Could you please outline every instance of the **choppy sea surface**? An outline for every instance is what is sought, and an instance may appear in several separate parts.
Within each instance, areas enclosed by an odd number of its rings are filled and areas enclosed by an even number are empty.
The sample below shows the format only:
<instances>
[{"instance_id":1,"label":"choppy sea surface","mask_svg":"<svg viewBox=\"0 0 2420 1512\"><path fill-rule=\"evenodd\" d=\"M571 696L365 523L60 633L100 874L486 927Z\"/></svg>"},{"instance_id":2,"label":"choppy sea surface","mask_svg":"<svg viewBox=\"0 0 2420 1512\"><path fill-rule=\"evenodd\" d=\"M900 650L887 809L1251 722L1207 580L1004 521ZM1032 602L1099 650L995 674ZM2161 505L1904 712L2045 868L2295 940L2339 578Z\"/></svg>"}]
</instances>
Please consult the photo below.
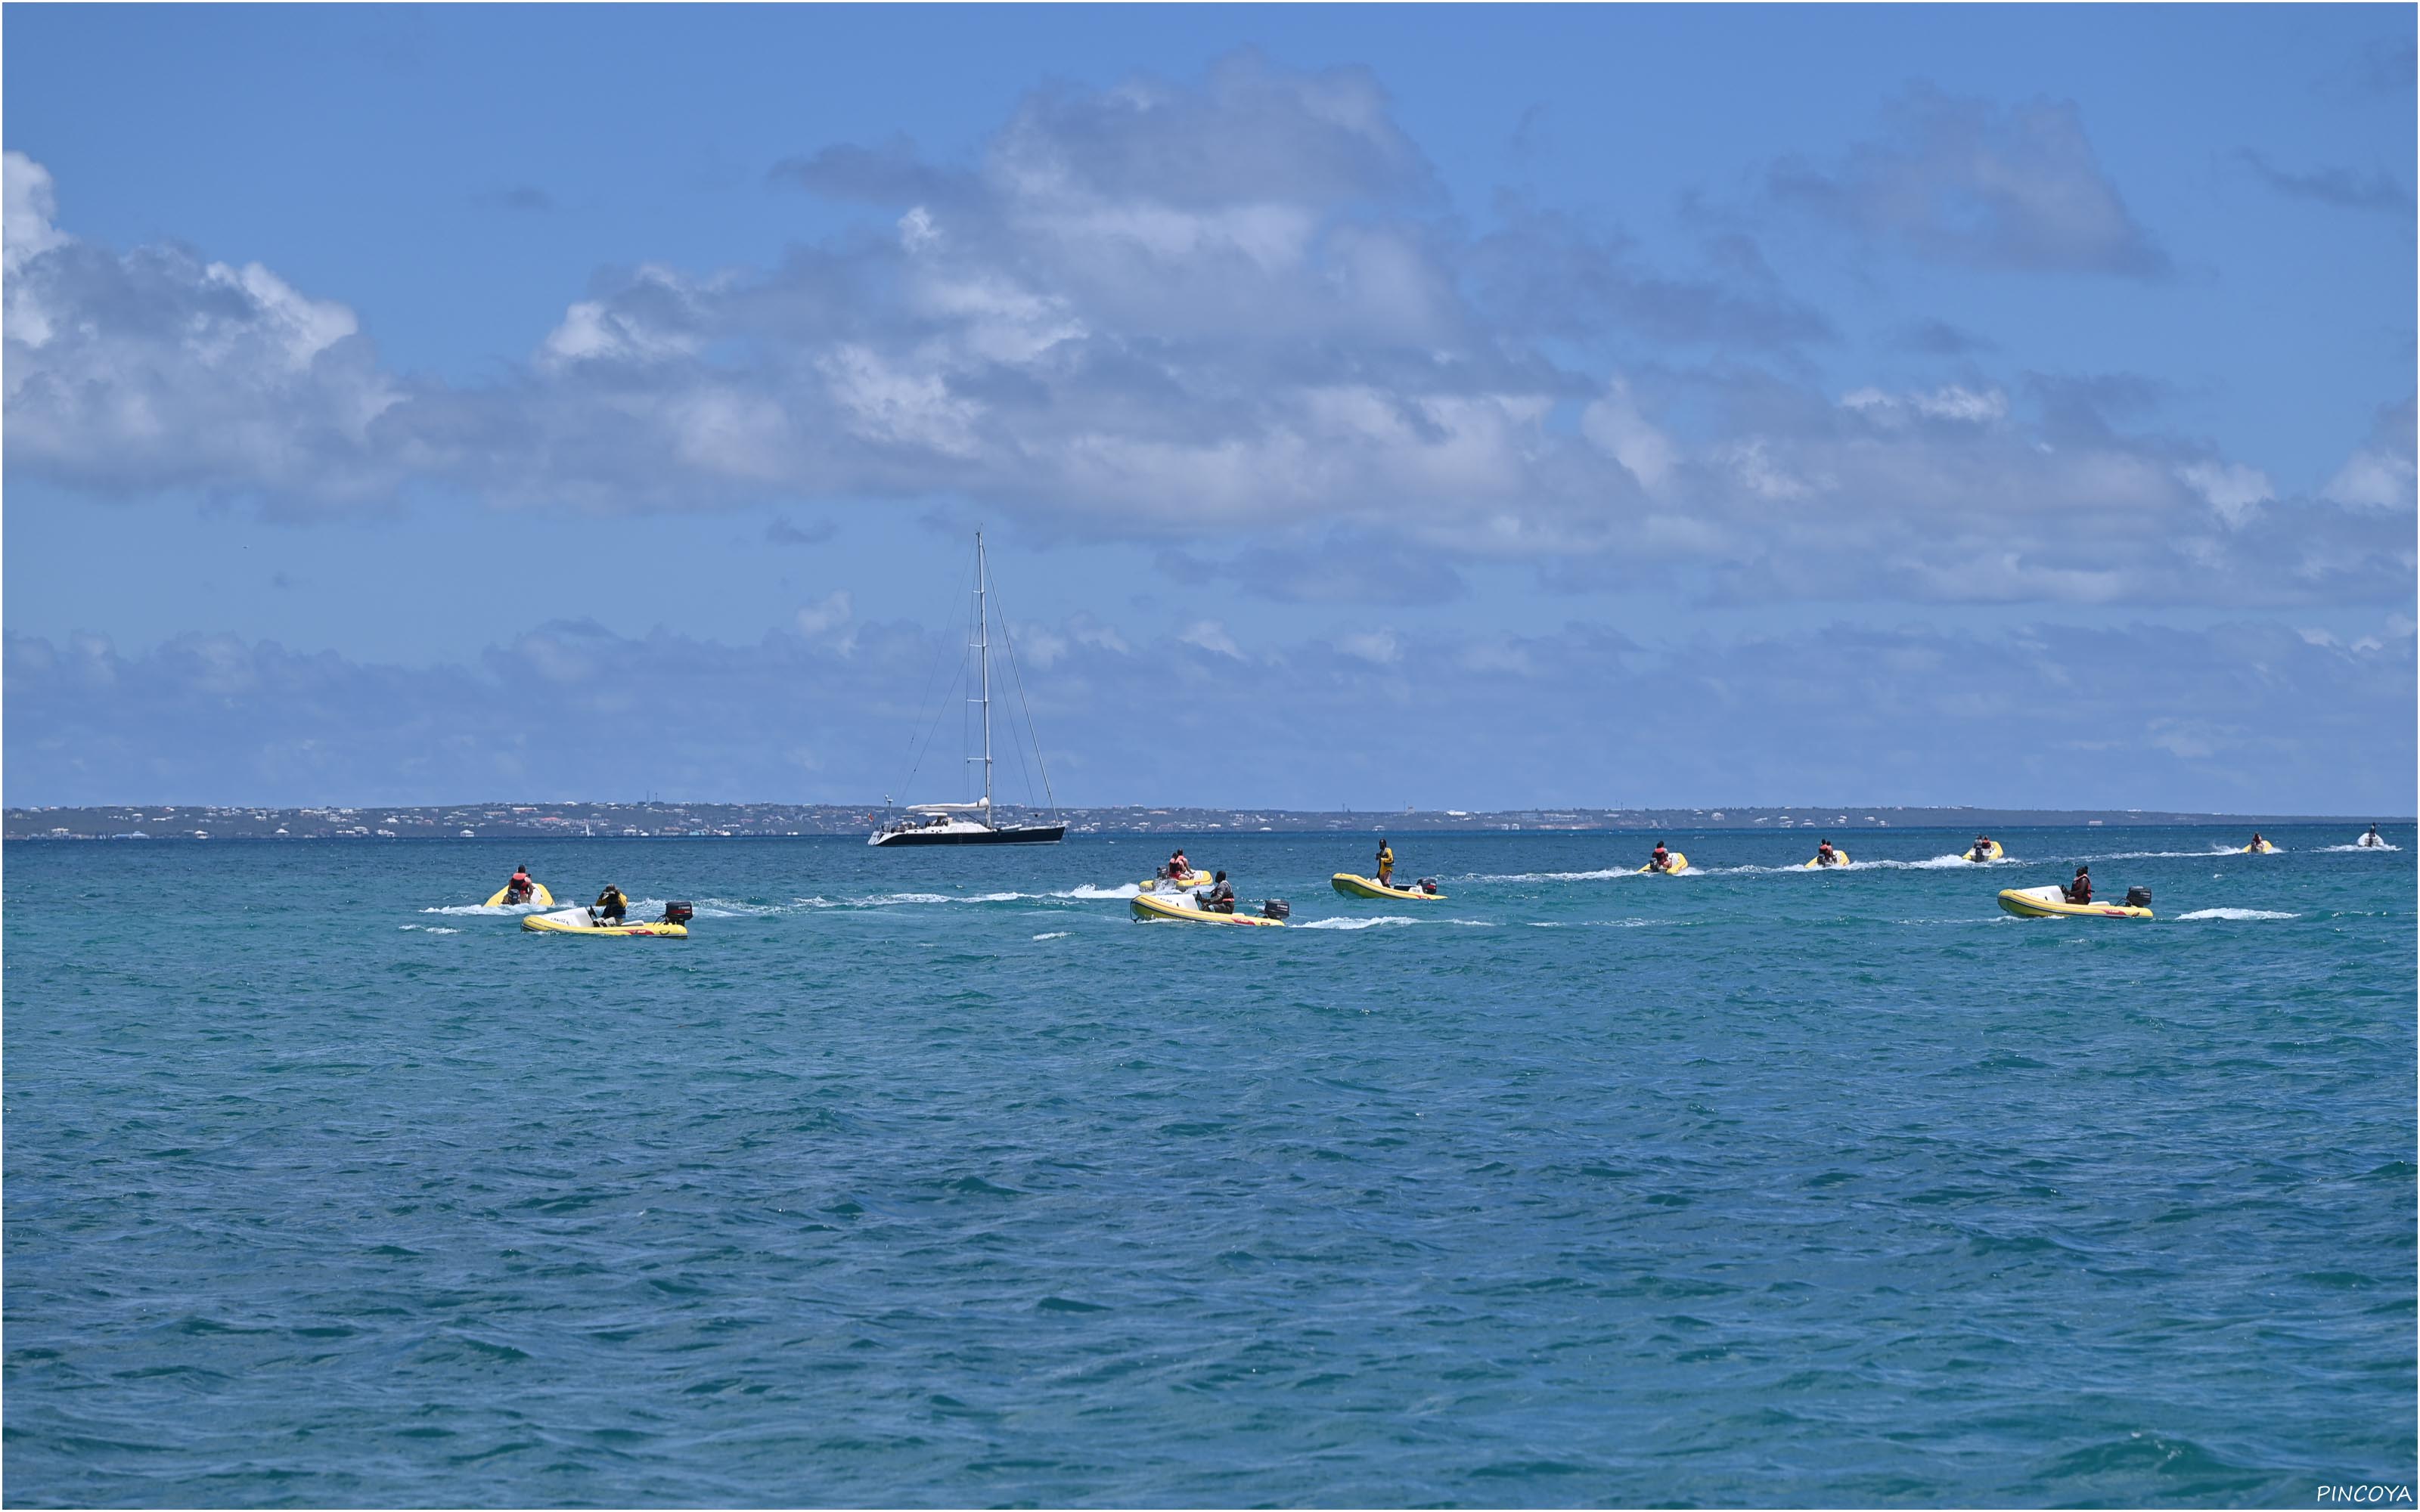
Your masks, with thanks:
<instances>
[{"instance_id":1,"label":"choppy sea surface","mask_svg":"<svg viewBox=\"0 0 2420 1512\"><path fill-rule=\"evenodd\" d=\"M1675 835L1692 875L1633 876L1650 841L1633 836L1395 837L1404 872L1440 879L1442 903L1351 903L1328 874L1369 870L1372 835L1187 837L1190 856L1295 905L1285 931L1134 923L1124 900L1168 841L897 853L845 841L8 844L5 855L5 1475L11 1504L2314 1504L2319 1486L2415 1481L2415 837L2351 851L2357 827L2271 831L2280 855L2231 854L2248 835L2167 828L2007 831L2003 864L1957 862L1960 834L1863 828L1846 872L1798 872L1815 833ZM522 859L570 903L606 884L699 907L688 941L544 937L477 903ZM1993 906L1997 888L2062 880L2087 858L2102 896L2150 886L2156 921L2019 920Z\"/></svg>"}]
</instances>

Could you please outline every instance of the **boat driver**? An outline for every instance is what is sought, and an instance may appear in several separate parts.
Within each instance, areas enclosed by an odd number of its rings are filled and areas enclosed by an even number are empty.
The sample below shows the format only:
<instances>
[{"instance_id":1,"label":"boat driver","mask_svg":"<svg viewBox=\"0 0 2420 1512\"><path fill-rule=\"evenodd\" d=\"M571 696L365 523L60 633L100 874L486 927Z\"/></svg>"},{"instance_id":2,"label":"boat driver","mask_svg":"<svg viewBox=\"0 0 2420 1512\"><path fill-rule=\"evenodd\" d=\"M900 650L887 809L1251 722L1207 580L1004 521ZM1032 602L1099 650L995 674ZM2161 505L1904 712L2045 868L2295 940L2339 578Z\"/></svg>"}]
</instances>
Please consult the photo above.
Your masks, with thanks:
<instances>
[{"instance_id":1,"label":"boat driver","mask_svg":"<svg viewBox=\"0 0 2420 1512\"><path fill-rule=\"evenodd\" d=\"M1192 868L1181 846L1173 851L1163 873L1171 880L1181 881L1192 875Z\"/></svg>"},{"instance_id":2,"label":"boat driver","mask_svg":"<svg viewBox=\"0 0 2420 1512\"><path fill-rule=\"evenodd\" d=\"M2076 870L2074 880L2063 889L2066 901L2071 904L2089 904L2092 899L2092 886L2086 865L2079 865Z\"/></svg>"},{"instance_id":3,"label":"boat driver","mask_svg":"<svg viewBox=\"0 0 2420 1512\"><path fill-rule=\"evenodd\" d=\"M608 884L598 896L592 909L599 915L602 923L608 925L621 925L625 920L628 900L616 885Z\"/></svg>"},{"instance_id":4,"label":"boat driver","mask_svg":"<svg viewBox=\"0 0 2420 1512\"><path fill-rule=\"evenodd\" d=\"M525 902L533 896L535 885L524 863L517 868L506 887L506 903L516 904Z\"/></svg>"},{"instance_id":5,"label":"boat driver","mask_svg":"<svg viewBox=\"0 0 2420 1512\"><path fill-rule=\"evenodd\" d=\"M1658 872L1669 871L1670 856L1665 843L1659 840L1652 853L1649 864L1650 869Z\"/></svg>"},{"instance_id":6,"label":"boat driver","mask_svg":"<svg viewBox=\"0 0 2420 1512\"><path fill-rule=\"evenodd\" d=\"M1376 879L1381 887L1392 886L1390 880L1395 862L1394 855L1383 836L1375 858Z\"/></svg>"},{"instance_id":7,"label":"boat driver","mask_svg":"<svg viewBox=\"0 0 2420 1512\"><path fill-rule=\"evenodd\" d=\"M1829 866L1836 864L1838 860L1838 855L1827 838L1820 842L1816 859L1821 865Z\"/></svg>"},{"instance_id":8,"label":"boat driver","mask_svg":"<svg viewBox=\"0 0 2420 1512\"><path fill-rule=\"evenodd\" d=\"M1233 915L1235 907L1235 894L1225 872L1221 870L1216 872L1212 886L1202 894L1202 906L1208 911Z\"/></svg>"}]
</instances>

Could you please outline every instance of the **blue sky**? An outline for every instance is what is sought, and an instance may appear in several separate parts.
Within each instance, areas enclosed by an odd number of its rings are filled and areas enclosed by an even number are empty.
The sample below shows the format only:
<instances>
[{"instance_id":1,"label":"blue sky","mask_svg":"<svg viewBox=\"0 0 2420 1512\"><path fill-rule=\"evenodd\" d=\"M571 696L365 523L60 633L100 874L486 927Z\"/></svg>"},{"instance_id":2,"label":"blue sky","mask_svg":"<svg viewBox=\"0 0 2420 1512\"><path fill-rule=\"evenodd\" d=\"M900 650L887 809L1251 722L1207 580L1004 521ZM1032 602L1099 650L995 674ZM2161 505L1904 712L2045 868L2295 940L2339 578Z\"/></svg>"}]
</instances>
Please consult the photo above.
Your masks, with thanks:
<instances>
[{"instance_id":1,"label":"blue sky","mask_svg":"<svg viewBox=\"0 0 2420 1512\"><path fill-rule=\"evenodd\" d=\"M986 528L1062 799L1373 807L1842 801L2410 811L2414 772L2414 14L2407 8L119 8L11 7L6 18L6 775L8 801L450 801L501 795L862 800L901 787L917 692L956 626L967 532Z\"/></svg>"}]
</instances>

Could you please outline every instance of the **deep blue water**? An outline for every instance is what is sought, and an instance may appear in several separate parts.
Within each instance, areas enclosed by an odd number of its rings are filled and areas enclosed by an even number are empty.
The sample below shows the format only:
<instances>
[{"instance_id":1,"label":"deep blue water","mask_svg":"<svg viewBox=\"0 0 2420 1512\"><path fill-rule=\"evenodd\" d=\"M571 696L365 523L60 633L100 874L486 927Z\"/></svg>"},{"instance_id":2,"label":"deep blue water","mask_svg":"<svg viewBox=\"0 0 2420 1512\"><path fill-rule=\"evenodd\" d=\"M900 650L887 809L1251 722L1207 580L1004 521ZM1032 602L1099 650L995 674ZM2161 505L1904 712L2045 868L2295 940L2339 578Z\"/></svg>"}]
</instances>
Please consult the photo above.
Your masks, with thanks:
<instances>
[{"instance_id":1,"label":"deep blue water","mask_svg":"<svg viewBox=\"0 0 2420 1512\"><path fill-rule=\"evenodd\" d=\"M856 841L8 844L6 850L5 1489L12 1504L2313 1504L2318 1485L2415 1480L2415 837L2391 825L2394 853L2343 852L2352 829L2272 831L2284 855L2212 855L2243 835L2172 829L2007 831L2012 861L1792 872L1812 834L1682 836L1700 876L1629 877L1648 841L1602 836L1398 837L1404 871L1443 878L1450 901L1416 906L1339 899L1326 876L1368 868L1369 835L1197 837L1189 854L1295 904L1287 931L1135 924L1116 891L1169 848L1144 840L987 852L872 852ZM523 859L574 903L606 883L702 905L689 941L558 939L468 910ZM1993 892L2062 878L2088 856L2103 896L2150 885L2156 922L2009 919ZM1840 835L1860 863L1947 856L1962 836L1894 830Z\"/></svg>"}]
</instances>

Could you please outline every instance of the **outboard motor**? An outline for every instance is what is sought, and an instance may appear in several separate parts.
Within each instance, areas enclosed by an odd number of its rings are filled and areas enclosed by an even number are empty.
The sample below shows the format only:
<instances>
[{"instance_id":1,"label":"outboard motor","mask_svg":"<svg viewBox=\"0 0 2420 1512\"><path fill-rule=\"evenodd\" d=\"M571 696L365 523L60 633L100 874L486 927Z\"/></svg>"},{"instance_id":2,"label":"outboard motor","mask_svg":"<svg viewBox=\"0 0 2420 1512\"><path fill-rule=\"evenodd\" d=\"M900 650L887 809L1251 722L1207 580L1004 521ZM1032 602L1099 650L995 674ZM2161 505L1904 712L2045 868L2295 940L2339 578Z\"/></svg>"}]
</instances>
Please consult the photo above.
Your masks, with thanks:
<instances>
[{"instance_id":1,"label":"outboard motor","mask_svg":"<svg viewBox=\"0 0 2420 1512\"><path fill-rule=\"evenodd\" d=\"M1433 894L1438 891L1438 886L1435 878L1420 878L1418 884L1419 889L1426 893Z\"/></svg>"},{"instance_id":2,"label":"outboard motor","mask_svg":"<svg viewBox=\"0 0 2420 1512\"><path fill-rule=\"evenodd\" d=\"M662 923L686 925L693 917L693 907L690 902L668 902L665 905L661 920Z\"/></svg>"},{"instance_id":3,"label":"outboard motor","mask_svg":"<svg viewBox=\"0 0 2420 1512\"><path fill-rule=\"evenodd\" d=\"M2147 886L2133 886L2129 887L2125 896L2125 905L2131 907L2150 908L2152 901L2152 893Z\"/></svg>"},{"instance_id":4,"label":"outboard motor","mask_svg":"<svg viewBox=\"0 0 2420 1512\"><path fill-rule=\"evenodd\" d=\"M1262 912L1264 917L1272 919L1282 920L1290 918L1290 904L1282 900L1272 899L1264 901Z\"/></svg>"}]
</instances>

